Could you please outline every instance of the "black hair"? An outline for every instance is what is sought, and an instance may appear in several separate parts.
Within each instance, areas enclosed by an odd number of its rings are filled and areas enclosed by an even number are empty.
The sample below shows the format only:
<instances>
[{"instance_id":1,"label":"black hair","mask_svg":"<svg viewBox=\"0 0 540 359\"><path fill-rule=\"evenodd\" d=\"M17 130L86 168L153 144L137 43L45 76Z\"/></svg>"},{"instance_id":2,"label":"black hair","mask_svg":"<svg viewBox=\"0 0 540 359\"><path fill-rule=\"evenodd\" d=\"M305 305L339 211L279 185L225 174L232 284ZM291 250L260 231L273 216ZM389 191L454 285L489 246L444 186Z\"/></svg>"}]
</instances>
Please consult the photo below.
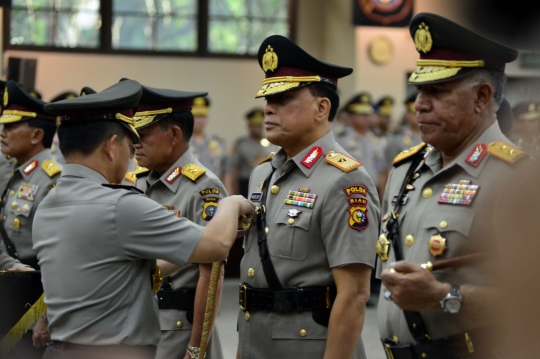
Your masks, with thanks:
<instances>
[{"instance_id":1,"label":"black hair","mask_svg":"<svg viewBox=\"0 0 540 359\"><path fill-rule=\"evenodd\" d=\"M166 115L166 117L158 121L158 123L163 131L168 131L171 125L176 125L181 129L185 142L189 142L191 138L193 133L194 121L194 117L191 111L186 111L188 112L173 113Z\"/></svg>"},{"instance_id":2,"label":"black hair","mask_svg":"<svg viewBox=\"0 0 540 359\"><path fill-rule=\"evenodd\" d=\"M70 120L63 121L58 130L59 142L59 146L62 153L65 157L77 153L88 155L92 154L101 144L112 136L116 134L121 142L128 134L128 130L117 121L97 120Z\"/></svg>"},{"instance_id":3,"label":"black hair","mask_svg":"<svg viewBox=\"0 0 540 359\"><path fill-rule=\"evenodd\" d=\"M497 106L497 110L503 101L507 82L507 78L504 72L488 69L477 69L468 77L468 81L472 86L476 86L482 83L486 82L490 84L493 89L493 101Z\"/></svg>"},{"instance_id":4,"label":"black hair","mask_svg":"<svg viewBox=\"0 0 540 359\"><path fill-rule=\"evenodd\" d=\"M52 145L53 139L57 129L56 123L52 121L38 118L33 118L28 121L28 124L30 127L42 129L44 133L42 143L45 148L50 148Z\"/></svg>"},{"instance_id":5,"label":"black hair","mask_svg":"<svg viewBox=\"0 0 540 359\"><path fill-rule=\"evenodd\" d=\"M331 106L329 115L328 119L331 123L336 115L338 107L339 109L340 100L338 95L335 89L327 85L316 83L308 85L309 90L312 96L317 97L321 97L328 98L330 102Z\"/></svg>"}]
</instances>

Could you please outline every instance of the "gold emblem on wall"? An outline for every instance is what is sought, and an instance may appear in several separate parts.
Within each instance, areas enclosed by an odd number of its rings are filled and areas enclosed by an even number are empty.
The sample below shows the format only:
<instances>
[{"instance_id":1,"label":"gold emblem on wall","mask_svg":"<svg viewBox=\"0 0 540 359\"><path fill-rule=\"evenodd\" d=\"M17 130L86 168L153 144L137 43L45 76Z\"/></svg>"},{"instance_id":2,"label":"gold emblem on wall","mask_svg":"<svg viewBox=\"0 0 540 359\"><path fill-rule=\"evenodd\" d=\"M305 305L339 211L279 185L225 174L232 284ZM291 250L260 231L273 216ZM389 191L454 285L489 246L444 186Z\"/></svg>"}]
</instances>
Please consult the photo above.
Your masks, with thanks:
<instances>
[{"instance_id":1,"label":"gold emblem on wall","mask_svg":"<svg viewBox=\"0 0 540 359\"><path fill-rule=\"evenodd\" d=\"M267 72L268 70L273 71L277 68L278 64L278 57L271 46L269 44L262 59L262 63L263 71Z\"/></svg>"},{"instance_id":2,"label":"gold emblem on wall","mask_svg":"<svg viewBox=\"0 0 540 359\"><path fill-rule=\"evenodd\" d=\"M378 36L371 41L369 45L368 52L369 57L372 62L378 65L384 65L390 62L393 56L393 45L391 40L386 36Z\"/></svg>"},{"instance_id":3,"label":"gold emblem on wall","mask_svg":"<svg viewBox=\"0 0 540 359\"><path fill-rule=\"evenodd\" d=\"M425 53L429 52L432 48L433 42L431 35L429 31L429 28L423 21L419 26L415 34L414 40L416 48L419 52L421 51Z\"/></svg>"}]
</instances>

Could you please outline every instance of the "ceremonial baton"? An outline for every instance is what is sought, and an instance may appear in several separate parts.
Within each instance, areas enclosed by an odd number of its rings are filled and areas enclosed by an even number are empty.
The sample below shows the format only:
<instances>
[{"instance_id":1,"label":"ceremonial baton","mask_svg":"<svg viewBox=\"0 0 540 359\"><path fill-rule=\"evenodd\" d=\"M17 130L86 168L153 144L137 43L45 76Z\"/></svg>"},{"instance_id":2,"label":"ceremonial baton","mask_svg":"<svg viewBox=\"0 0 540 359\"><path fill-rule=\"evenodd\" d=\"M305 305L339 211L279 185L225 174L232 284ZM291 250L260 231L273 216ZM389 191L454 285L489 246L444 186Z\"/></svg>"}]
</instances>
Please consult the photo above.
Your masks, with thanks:
<instances>
[{"instance_id":1,"label":"ceremonial baton","mask_svg":"<svg viewBox=\"0 0 540 359\"><path fill-rule=\"evenodd\" d=\"M427 263L421 264L421 267L431 272L447 268L463 266L477 262L480 259L487 257L487 253L483 252L479 253L475 253L453 258L440 260L433 262L428 261Z\"/></svg>"}]
</instances>

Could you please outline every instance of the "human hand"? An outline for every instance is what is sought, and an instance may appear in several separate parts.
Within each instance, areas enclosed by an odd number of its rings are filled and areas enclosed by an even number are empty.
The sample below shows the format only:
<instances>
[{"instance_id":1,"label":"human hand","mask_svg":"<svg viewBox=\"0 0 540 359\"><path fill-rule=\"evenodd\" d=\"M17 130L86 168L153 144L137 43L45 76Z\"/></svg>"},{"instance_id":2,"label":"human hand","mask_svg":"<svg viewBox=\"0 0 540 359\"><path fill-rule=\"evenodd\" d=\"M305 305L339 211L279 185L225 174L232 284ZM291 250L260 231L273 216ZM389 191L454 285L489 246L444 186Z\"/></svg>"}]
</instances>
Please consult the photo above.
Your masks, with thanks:
<instances>
[{"instance_id":1,"label":"human hand","mask_svg":"<svg viewBox=\"0 0 540 359\"><path fill-rule=\"evenodd\" d=\"M35 271L35 269L31 267L23 266L16 266L9 269L8 268L8 272L20 272L31 271Z\"/></svg>"},{"instance_id":2,"label":"human hand","mask_svg":"<svg viewBox=\"0 0 540 359\"><path fill-rule=\"evenodd\" d=\"M39 319L33 329L33 336L32 334L33 345L38 348L45 346L51 341L50 333L48 331L48 321L47 321L43 319Z\"/></svg>"},{"instance_id":3,"label":"human hand","mask_svg":"<svg viewBox=\"0 0 540 359\"><path fill-rule=\"evenodd\" d=\"M391 268L383 271L381 275L381 279L384 286L391 294L390 298L400 309L410 311L441 310L440 302L450 292L450 285L436 280L432 273L416 264L409 263L405 261L400 261L390 264Z\"/></svg>"}]
</instances>

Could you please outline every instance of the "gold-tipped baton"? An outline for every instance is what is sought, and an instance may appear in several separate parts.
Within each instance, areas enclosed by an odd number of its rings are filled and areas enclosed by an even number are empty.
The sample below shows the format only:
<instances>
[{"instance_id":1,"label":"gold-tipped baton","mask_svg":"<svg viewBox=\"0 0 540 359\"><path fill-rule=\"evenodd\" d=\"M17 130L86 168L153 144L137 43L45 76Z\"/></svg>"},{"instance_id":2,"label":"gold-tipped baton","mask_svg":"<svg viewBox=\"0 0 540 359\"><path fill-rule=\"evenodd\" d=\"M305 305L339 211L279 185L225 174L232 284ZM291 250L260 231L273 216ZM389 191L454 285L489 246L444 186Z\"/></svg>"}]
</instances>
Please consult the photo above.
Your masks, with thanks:
<instances>
[{"instance_id":1,"label":"gold-tipped baton","mask_svg":"<svg viewBox=\"0 0 540 359\"><path fill-rule=\"evenodd\" d=\"M433 262L427 261L429 262L419 265L423 268L431 272L447 268L454 267L464 266L470 264L476 263L481 259L483 259L489 255L485 252L479 252L481 253L476 253L448 259L444 259Z\"/></svg>"}]
</instances>

